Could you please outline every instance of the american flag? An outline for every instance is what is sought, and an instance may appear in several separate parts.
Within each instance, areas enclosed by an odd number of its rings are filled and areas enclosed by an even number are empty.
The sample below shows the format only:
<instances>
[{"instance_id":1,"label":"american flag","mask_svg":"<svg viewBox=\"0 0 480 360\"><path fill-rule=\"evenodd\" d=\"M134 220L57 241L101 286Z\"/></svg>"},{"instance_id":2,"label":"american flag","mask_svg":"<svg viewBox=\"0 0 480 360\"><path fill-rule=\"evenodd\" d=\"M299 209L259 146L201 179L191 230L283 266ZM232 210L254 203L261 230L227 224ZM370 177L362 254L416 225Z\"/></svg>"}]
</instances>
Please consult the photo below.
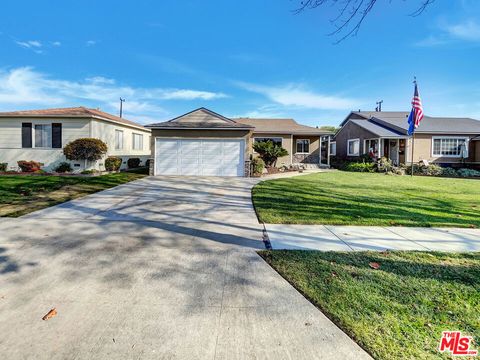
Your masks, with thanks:
<instances>
[{"instance_id":1,"label":"american flag","mask_svg":"<svg viewBox=\"0 0 480 360\"><path fill-rule=\"evenodd\" d=\"M417 127L418 127L420 123L424 116L422 104L419 94L418 89L417 83L415 81L415 86L414 95L412 101L412 109L410 114L408 118L409 129L408 130L408 135L412 135Z\"/></svg>"}]
</instances>

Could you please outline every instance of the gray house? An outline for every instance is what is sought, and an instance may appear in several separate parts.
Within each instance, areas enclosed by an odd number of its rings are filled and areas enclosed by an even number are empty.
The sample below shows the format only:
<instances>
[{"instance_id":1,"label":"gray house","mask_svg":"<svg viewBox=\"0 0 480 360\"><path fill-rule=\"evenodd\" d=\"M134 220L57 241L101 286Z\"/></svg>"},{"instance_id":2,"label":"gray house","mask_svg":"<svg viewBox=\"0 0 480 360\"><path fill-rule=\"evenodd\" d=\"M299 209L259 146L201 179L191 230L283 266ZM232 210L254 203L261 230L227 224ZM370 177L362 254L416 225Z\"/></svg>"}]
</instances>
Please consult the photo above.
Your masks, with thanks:
<instances>
[{"instance_id":1,"label":"gray house","mask_svg":"<svg viewBox=\"0 0 480 360\"><path fill-rule=\"evenodd\" d=\"M407 134L409 112L393 112L385 111L377 112L359 111L350 113L341 124L341 128L334 137L332 154L343 159L350 158L354 159L364 154L377 158L384 156L391 159L394 164L411 163L413 138ZM447 165L452 165L465 163L474 164L480 164L480 121L469 118L457 118L424 116L424 117L415 133L413 162L418 162L422 160Z\"/></svg>"}]
</instances>

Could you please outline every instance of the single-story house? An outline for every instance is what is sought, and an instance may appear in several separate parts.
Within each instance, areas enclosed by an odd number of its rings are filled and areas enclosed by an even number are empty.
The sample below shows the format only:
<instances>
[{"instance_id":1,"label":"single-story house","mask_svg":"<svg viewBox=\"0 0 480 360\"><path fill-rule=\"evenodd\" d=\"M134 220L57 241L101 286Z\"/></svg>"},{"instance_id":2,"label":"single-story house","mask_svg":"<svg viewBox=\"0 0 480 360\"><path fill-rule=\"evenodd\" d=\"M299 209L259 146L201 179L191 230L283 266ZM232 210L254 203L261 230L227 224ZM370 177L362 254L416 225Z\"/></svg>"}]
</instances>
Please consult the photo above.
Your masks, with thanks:
<instances>
[{"instance_id":1,"label":"single-story house","mask_svg":"<svg viewBox=\"0 0 480 360\"><path fill-rule=\"evenodd\" d=\"M373 111L354 111L349 114L341 124L341 128L336 134L333 140L331 154L341 159L356 158L364 154L370 154L373 158L387 157L395 164L407 164L412 162L412 147L414 138L413 161L416 163L422 160L443 165L459 165L463 163L480 164L480 121L469 118L456 118L424 116L413 137L407 134L409 112Z\"/></svg>"},{"instance_id":2,"label":"single-story house","mask_svg":"<svg viewBox=\"0 0 480 360\"><path fill-rule=\"evenodd\" d=\"M57 164L64 161L68 162L63 153L63 147L68 143L79 138L96 138L105 142L108 147L107 156L114 156L122 158L122 168L126 167L128 158L140 158L143 163L150 157L150 130L136 123L99 110L81 107L5 112L0 112L0 163L7 163L8 169L18 170L17 161L22 160L42 162L46 171L54 169ZM83 161L71 161L74 171L80 171L86 169L104 170L103 159L96 162L87 164Z\"/></svg>"},{"instance_id":3,"label":"single-story house","mask_svg":"<svg viewBox=\"0 0 480 360\"><path fill-rule=\"evenodd\" d=\"M252 146L253 142L269 140L282 145L290 154L276 161L278 166L299 163L307 163L319 165L328 163L328 150L329 132L298 124L292 119L253 119L247 118L231 119L214 112L205 108L200 108L168 121L146 125L152 131L151 142L152 155L150 163L150 174L155 175L193 175L216 176L248 176L250 159L255 155Z\"/></svg>"}]
</instances>

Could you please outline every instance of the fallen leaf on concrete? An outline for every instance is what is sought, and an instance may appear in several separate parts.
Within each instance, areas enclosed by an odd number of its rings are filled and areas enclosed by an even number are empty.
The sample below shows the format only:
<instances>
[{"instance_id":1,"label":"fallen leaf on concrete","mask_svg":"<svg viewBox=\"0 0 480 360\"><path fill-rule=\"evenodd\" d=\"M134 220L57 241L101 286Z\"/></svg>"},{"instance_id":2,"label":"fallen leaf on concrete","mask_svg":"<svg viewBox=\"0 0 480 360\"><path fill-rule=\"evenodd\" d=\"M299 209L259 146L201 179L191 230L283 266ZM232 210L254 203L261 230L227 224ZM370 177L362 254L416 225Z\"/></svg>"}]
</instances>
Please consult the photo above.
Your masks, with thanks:
<instances>
[{"instance_id":1,"label":"fallen leaf on concrete","mask_svg":"<svg viewBox=\"0 0 480 360\"><path fill-rule=\"evenodd\" d=\"M115 344L115 339L113 337L112 339Z\"/></svg>"},{"instance_id":2,"label":"fallen leaf on concrete","mask_svg":"<svg viewBox=\"0 0 480 360\"><path fill-rule=\"evenodd\" d=\"M376 262L370 262L369 265L372 269L376 269L375 270L380 268L380 264Z\"/></svg>"},{"instance_id":3,"label":"fallen leaf on concrete","mask_svg":"<svg viewBox=\"0 0 480 360\"><path fill-rule=\"evenodd\" d=\"M55 308L54 308L50 310L46 315L42 317L42 320L46 321L47 320L57 315L57 312Z\"/></svg>"},{"instance_id":4,"label":"fallen leaf on concrete","mask_svg":"<svg viewBox=\"0 0 480 360\"><path fill-rule=\"evenodd\" d=\"M308 322L307 323L306 321L305 326L311 326L312 324Z\"/></svg>"}]
</instances>

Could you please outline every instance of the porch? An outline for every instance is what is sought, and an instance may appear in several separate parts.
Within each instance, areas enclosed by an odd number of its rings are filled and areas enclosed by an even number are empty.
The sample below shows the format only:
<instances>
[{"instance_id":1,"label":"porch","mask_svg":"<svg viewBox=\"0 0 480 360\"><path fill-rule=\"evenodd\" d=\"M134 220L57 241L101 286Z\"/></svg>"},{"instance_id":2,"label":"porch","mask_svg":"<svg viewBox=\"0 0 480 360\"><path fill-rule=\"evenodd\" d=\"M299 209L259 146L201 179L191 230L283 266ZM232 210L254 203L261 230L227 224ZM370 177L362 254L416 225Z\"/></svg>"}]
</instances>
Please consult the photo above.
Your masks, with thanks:
<instances>
[{"instance_id":1,"label":"porch","mask_svg":"<svg viewBox=\"0 0 480 360\"><path fill-rule=\"evenodd\" d=\"M373 158L378 159L382 157L386 157L387 159L391 160L394 165L406 164L407 159L407 154L406 150L407 146L407 137L398 137L394 138L390 137L381 138L367 139L364 140L364 153L369 155Z\"/></svg>"}]
</instances>

